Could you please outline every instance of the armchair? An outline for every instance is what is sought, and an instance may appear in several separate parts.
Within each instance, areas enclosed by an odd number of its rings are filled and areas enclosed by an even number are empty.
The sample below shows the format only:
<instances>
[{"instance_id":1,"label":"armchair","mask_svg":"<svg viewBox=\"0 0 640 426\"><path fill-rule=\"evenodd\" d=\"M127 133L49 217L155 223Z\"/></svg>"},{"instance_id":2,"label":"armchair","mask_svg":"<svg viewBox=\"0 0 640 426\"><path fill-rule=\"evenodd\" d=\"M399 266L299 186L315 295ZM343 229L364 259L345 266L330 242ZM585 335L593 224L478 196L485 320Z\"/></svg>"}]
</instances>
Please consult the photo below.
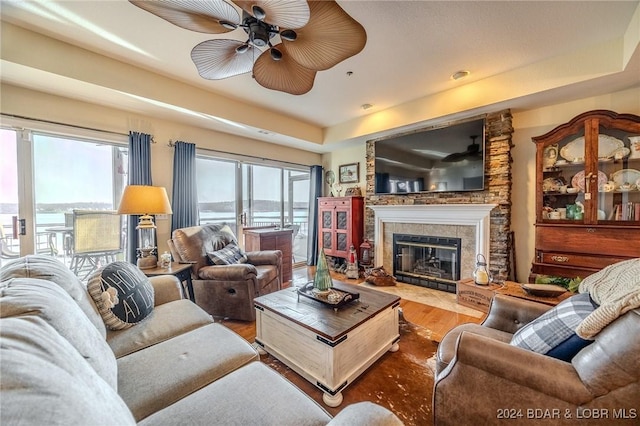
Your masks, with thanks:
<instances>
[{"instance_id":1,"label":"armchair","mask_svg":"<svg viewBox=\"0 0 640 426\"><path fill-rule=\"evenodd\" d=\"M227 225L209 224L174 230L168 244L175 261L192 263L193 288L196 303L211 315L249 321L255 320L254 298L281 289L282 281L282 252L278 250L246 252L246 263L223 265L215 265L210 261L208 253L218 251L232 243L237 244L237 240L231 229Z\"/></svg>"},{"instance_id":2,"label":"armchair","mask_svg":"<svg viewBox=\"0 0 640 426\"><path fill-rule=\"evenodd\" d=\"M495 295L487 317L482 324L464 324L453 329L443 338L436 355L436 368L433 398L434 425L493 424L506 420L512 425L530 425L532 420L545 424L576 424L576 418L594 419L593 414L608 415L607 424L628 423L630 418L638 418L638 398L640 387L640 309L631 310L620 316L595 336L595 341L581 350L568 362L510 345L511 338L516 331L552 307L503 295Z\"/></svg>"}]
</instances>

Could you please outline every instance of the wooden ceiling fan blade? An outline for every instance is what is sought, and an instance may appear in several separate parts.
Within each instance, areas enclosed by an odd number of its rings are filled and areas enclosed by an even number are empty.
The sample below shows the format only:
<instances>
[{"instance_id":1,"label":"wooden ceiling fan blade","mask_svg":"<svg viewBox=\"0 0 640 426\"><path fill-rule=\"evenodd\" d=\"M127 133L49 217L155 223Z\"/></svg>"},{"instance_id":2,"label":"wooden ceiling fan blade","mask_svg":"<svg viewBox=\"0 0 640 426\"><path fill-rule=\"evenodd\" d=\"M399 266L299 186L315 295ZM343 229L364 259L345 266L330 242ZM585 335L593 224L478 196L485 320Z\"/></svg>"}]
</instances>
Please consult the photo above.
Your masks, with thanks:
<instances>
[{"instance_id":1,"label":"wooden ceiling fan blade","mask_svg":"<svg viewBox=\"0 0 640 426\"><path fill-rule=\"evenodd\" d=\"M165 20L179 27L189 30L203 33L214 34L222 34L232 30L220 25L220 21L226 21L236 24L240 23L240 17L236 9L230 4L223 0L160 0L156 1L140 0L129 0L132 4Z\"/></svg>"},{"instance_id":2,"label":"wooden ceiling fan blade","mask_svg":"<svg viewBox=\"0 0 640 426\"><path fill-rule=\"evenodd\" d=\"M253 64L253 47L249 45L244 53L239 53L235 50L241 46L245 46L245 43L235 40L218 39L216 40L209 40L196 45L192 50L191 57L201 77L211 80L223 79L245 73L251 71Z\"/></svg>"},{"instance_id":3,"label":"wooden ceiling fan blade","mask_svg":"<svg viewBox=\"0 0 640 426\"><path fill-rule=\"evenodd\" d=\"M298 38L294 41L283 41L292 57L303 67L319 71L328 69L348 58L357 54L364 48L367 38L366 32L362 26L342 9L335 1L309 1L311 13L308 25L296 31Z\"/></svg>"},{"instance_id":4,"label":"wooden ceiling fan blade","mask_svg":"<svg viewBox=\"0 0 640 426\"><path fill-rule=\"evenodd\" d=\"M308 92L312 89L315 79L316 71L305 68L292 59L282 44L276 46L282 53L282 58L277 61L273 60L268 50L258 57L253 68L253 74L256 81L265 88L284 92L296 95L304 94Z\"/></svg>"},{"instance_id":5,"label":"wooden ceiling fan blade","mask_svg":"<svg viewBox=\"0 0 640 426\"><path fill-rule=\"evenodd\" d=\"M294 29L300 28L306 25L310 17L310 9L307 1L293 0L262 0L250 1L238 0L234 3L250 14L254 15L253 8L254 5L260 7L265 13L265 17L264 21L271 25L275 25L281 28Z\"/></svg>"}]
</instances>

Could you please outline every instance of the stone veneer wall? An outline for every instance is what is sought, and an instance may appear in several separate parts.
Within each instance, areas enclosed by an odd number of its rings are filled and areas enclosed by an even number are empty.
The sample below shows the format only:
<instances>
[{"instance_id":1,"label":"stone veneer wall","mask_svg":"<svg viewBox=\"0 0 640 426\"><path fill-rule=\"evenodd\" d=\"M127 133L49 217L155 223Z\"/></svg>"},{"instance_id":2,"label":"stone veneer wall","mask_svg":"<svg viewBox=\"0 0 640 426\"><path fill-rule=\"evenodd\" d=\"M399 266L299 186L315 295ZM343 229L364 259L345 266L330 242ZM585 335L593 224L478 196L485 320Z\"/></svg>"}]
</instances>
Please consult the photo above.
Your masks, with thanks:
<instances>
[{"instance_id":1,"label":"stone veneer wall","mask_svg":"<svg viewBox=\"0 0 640 426\"><path fill-rule=\"evenodd\" d=\"M513 126L510 110L504 110L486 115L486 134L485 191L422 193L401 195L393 194L375 194L375 160L374 156L375 140L366 142L366 183L365 206L378 205L444 204L464 204L468 203L485 204L497 204L490 214L490 249L489 262L491 272L496 279L507 280L511 274L511 255L512 250L511 223L512 159L511 155ZM374 240L374 211L365 207L365 237L372 241Z\"/></svg>"}]
</instances>

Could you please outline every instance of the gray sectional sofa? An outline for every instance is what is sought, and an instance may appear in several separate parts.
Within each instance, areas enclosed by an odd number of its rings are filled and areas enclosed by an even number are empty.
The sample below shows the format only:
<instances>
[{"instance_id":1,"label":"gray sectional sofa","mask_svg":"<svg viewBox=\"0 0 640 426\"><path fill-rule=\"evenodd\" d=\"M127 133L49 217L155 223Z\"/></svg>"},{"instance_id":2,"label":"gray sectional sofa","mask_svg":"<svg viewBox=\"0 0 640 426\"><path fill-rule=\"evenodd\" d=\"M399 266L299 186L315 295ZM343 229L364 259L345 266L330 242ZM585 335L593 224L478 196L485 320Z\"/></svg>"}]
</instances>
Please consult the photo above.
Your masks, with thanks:
<instances>
[{"instance_id":1,"label":"gray sectional sofa","mask_svg":"<svg viewBox=\"0 0 640 426\"><path fill-rule=\"evenodd\" d=\"M96 305L84 284L59 262L48 257L34 255L16 259L0 269L0 422L4 425L76 425L181 424L236 425L392 425L402 424L393 413L375 404L366 402L348 406L333 419L323 408L281 376L259 361L258 353L248 342L222 325L215 323L207 313L189 300L182 299L180 284L173 275L151 278L154 307L145 319L129 328L115 331L106 328Z\"/></svg>"}]
</instances>

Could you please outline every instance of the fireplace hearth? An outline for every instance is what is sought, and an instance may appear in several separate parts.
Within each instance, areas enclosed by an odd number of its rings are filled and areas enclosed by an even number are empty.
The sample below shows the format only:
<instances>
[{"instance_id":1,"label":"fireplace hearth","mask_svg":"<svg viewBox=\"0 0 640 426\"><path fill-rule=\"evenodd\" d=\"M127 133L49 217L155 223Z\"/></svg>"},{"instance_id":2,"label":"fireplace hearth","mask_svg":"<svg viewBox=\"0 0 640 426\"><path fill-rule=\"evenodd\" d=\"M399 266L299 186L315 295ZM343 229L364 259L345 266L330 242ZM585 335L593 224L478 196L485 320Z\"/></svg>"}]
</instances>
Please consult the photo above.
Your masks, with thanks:
<instances>
[{"instance_id":1,"label":"fireplace hearth","mask_svg":"<svg viewBox=\"0 0 640 426\"><path fill-rule=\"evenodd\" d=\"M453 293L456 293L456 283L460 278L461 239L433 236L405 234L393 234L393 251L394 255L393 274L398 281Z\"/></svg>"}]
</instances>

